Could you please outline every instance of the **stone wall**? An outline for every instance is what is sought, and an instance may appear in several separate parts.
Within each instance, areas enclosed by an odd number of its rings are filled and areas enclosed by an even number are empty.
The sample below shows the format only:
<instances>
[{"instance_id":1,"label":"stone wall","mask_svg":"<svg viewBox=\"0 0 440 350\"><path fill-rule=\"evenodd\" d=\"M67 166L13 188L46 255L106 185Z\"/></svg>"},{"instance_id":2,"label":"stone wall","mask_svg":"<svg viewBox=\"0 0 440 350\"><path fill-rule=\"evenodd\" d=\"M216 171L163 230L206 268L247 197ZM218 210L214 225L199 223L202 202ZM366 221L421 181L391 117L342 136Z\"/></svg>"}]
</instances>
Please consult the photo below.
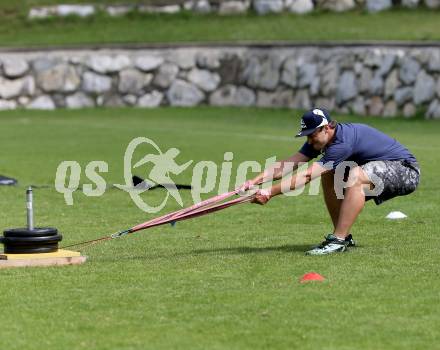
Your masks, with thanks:
<instances>
[{"instance_id":1,"label":"stone wall","mask_svg":"<svg viewBox=\"0 0 440 350\"><path fill-rule=\"evenodd\" d=\"M348 46L344 47L193 47L136 49L60 50L33 52L0 52L0 109L29 108L47 109L104 106L136 106L140 107L213 105L218 106L240 106L281 107L307 109L313 106L318 106L343 113L351 112L363 115L391 116L400 115L410 117L421 111L429 118L440 118L440 47L421 47L417 48Z\"/></svg>"},{"instance_id":2,"label":"stone wall","mask_svg":"<svg viewBox=\"0 0 440 350\"><path fill-rule=\"evenodd\" d=\"M117 16L124 15L132 11L137 11L143 13L156 13L173 14L183 11L191 11L197 13L217 13L221 15L226 15L241 14L250 11L254 11L260 15L275 13L289 12L299 14L303 14L311 12L316 9L340 12L351 10L356 8L365 10L372 13L390 9L394 6L400 6L408 8L416 8L419 6L425 6L432 9L436 9L440 8L440 0L319 0L150 0L145 2L141 1L137 5L132 4L106 5L97 5L92 3L81 5L61 5L38 7L32 8L29 12L28 17L32 19L35 18L45 18L53 16L57 16L62 17L72 15L83 17L94 15L98 11L102 11L112 16Z\"/></svg>"}]
</instances>

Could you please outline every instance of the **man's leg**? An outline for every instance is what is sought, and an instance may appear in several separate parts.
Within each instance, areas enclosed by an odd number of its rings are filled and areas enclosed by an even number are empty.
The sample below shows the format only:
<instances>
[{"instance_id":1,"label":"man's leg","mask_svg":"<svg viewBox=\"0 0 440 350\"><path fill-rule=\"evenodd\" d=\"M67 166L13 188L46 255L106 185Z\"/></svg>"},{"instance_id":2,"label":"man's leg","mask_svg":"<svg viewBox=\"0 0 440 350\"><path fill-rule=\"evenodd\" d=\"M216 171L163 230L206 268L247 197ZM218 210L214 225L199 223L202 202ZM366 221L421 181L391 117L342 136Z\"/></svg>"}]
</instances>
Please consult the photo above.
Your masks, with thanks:
<instances>
[{"instance_id":1,"label":"man's leg","mask_svg":"<svg viewBox=\"0 0 440 350\"><path fill-rule=\"evenodd\" d=\"M336 193L334 186L334 179L335 173L332 171L321 175L321 180L324 196L324 200L333 223L334 229L335 233L339 220L343 199L338 199ZM345 251L348 246L356 246L351 236L346 235L340 239L333 234L326 235L325 241L306 252L306 255L325 255Z\"/></svg>"},{"instance_id":2,"label":"man's leg","mask_svg":"<svg viewBox=\"0 0 440 350\"><path fill-rule=\"evenodd\" d=\"M342 203L342 199L338 199L334 187L334 171L323 174L321 177L321 181L323 189L324 199L327 209L330 215L331 219L333 223L334 229L336 229L339 217L340 209Z\"/></svg>"},{"instance_id":3,"label":"man's leg","mask_svg":"<svg viewBox=\"0 0 440 350\"><path fill-rule=\"evenodd\" d=\"M344 239L348 234L350 229L365 205L365 197L364 188L368 187L372 184L365 172L360 167L356 167L350 170L349 179L348 179L350 186L345 189L344 198L341 205L338 219L334 234L337 238Z\"/></svg>"}]
</instances>

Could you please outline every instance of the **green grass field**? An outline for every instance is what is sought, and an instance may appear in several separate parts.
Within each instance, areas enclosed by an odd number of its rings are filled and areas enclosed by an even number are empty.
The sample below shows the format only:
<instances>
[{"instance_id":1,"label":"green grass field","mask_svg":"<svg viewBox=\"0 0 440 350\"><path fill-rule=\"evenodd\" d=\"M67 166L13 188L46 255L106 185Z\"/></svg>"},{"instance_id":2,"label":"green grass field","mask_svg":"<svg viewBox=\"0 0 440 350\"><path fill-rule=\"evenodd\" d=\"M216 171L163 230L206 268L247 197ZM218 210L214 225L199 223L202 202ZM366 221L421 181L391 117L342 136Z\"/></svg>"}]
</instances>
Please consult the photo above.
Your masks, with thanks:
<instances>
[{"instance_id":1,"label":"green grass field","mask_svg":"<svg viewBox=\"0 0 440 350\"><path fill-rule=\"evenodd\" d=\"M275 41L291 41L305 43L324 41L394 40L409 41L419 41L440 40L440 32L437 27L440 20L440 11L423 9L413 10L396 10L374 14L368 14L357 11L346 13L332 13L318 12L304 16L290 15L291 14L259 16L252 14L238 16L196 15L185 13L174 15L161 15L133 14L120 18L114 18L101 14L86 19L72 18L40 20L27 20L27 8L22 3L0 2L0 14L3 20L0 24L0 46L20 47L60 45L107 44L135 43L140 44L172 42L176 43L189 42L230 42L243 41L271 43Z\"/></svg>"},{"instance_id":2,"label":"green grass field","mask_svg":"<svg viewBox=\"0 0 440 350\"><path fill-rule=\"evenodd\" d=\"M1 270L2 322L0 341L4 349L336 349L433 349L437 347L440 319L438 265L439 236L436 227L440 224L438 196L438 157L440 124L426 120L380 119L336 116L339 121L365 122L388 133L409 147L418 158L422 168L422 182L415 194L393 200L379 207L369 202L352 231L360 247L336 256L306 257L304 251L332 229L321 195L274 199L265 207L247 204L208 216L141 232L132 236L91 247L83 252L89 257L87 263L79 266ZM1 187L0 209L2 228L23 226L25 222L25 184L53 184L57 165L64 160L77 160L83 168L92 160L106 160L110 171L103 175L109 184L123 182L123 154L130 140L138 136L150 137L164 150L174 146L180 149L179 162L209 160L220 164L226 151L234 152L234 166L244 160L263 160L273 155L282 158L296 151L301 142L292 138L300 118L285 110L227 109L168 109L148 110L122 109L43 112L31 111L1 112L0 117L2 139L1 174L19 178L21 187ZM125 192L111 188L101 197L87 197L81 192L74 193L74 206L66 206L61 194L52 189L34 190L37 224L58 227L65 237L63 245L94 238L129 227L153 217L140 211ZM326 282L303 285L297 282L301 275L312 271L325 275ZM392 210L401 210L409 216L405 221L388 221L383 218ZM145 194L145 201L160 201L165 194L163 189ZM174 179L179 182L190 182L191 170ZM177 204L171 200L161 213L177 209ZM190 193L184 192L185 205L191 204ZM82 183L88 182L83 173Z\"/></svg>"}]
</instances>

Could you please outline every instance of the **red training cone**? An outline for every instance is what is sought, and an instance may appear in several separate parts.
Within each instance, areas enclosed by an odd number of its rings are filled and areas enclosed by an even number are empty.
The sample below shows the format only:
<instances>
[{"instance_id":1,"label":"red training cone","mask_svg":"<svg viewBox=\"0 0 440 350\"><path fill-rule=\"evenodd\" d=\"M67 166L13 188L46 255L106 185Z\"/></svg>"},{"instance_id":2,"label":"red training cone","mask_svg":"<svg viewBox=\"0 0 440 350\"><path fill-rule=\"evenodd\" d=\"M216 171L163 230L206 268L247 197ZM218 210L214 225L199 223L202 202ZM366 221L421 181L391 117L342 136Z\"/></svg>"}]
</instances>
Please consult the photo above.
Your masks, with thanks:
<instances>
[{"instance_id":1,"label":"red training cone","mask_svg":"<svg viewBox=\"0 0 440 350\"><path fill-rule=\"evenodd\" d=\"M324 281L325 279L324 277L317 273L313 272L309 273L307 273L302 276L300 280L300 283L303 283L311 281Z\"/></svg>"}]
</instances>

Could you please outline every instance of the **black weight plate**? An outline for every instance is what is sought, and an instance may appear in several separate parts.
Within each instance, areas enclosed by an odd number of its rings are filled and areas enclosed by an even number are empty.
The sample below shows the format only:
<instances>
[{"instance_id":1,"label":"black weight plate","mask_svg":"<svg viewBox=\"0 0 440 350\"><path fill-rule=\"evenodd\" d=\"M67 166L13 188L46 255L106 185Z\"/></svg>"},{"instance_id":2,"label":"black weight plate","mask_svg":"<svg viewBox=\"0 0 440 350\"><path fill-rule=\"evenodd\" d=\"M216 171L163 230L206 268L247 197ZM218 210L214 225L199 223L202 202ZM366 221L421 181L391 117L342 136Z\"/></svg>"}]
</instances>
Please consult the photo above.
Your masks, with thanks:
<instances>
[{"instance_id":1,"label":"black weight plate","mask_svg":"<svg viewBox=\"0 0 440 350\"><path fill-rule=\"evenodd\" d=\"M58 231L56 228L46 227L37 227L32 230L30 230L26 228L16 228L8 229L4 231L4 236L7 237L30 237L49 236L53 236L57 235Z\"/></svg>"},{"instance_id":2,"label":"black weight plate","mask_svg":"<svg viewBox=\"0 0 440 350\"><path fill-rule=\"evenodd\" d=\"M10 246L6 245L4 249L4 253L9 254L23 254L42 253L46 253L55 252L59 249L57 244L51 244L53 245L49 245L41 247L18 246Z\"/></svg>"},{"instance_id":3,"label":"black weight plate","mask_svg":"<svg viewBox=\"0 0 440 350\"><path fill-rule=\"evenodd\" d=\"M7 244L15 244L20 243L24 244L53 243L58 242L62 240L62 235L54 235L56 236L52 236L30 237L3 237L2 241Z\"/></svg>"},{"instance_id":4,"label":"black weight plate","mask_svg":"<svg viewBox=\"0 0 440 350\"><path fill-rule=\"evenodd\" d=\"M2 244L15 245L34 245L55 243L61 241L62 239L62 235L56 235L54 236L30 237L3 237L0 241L4 243Z\"/></svg>"}]
</instances>

